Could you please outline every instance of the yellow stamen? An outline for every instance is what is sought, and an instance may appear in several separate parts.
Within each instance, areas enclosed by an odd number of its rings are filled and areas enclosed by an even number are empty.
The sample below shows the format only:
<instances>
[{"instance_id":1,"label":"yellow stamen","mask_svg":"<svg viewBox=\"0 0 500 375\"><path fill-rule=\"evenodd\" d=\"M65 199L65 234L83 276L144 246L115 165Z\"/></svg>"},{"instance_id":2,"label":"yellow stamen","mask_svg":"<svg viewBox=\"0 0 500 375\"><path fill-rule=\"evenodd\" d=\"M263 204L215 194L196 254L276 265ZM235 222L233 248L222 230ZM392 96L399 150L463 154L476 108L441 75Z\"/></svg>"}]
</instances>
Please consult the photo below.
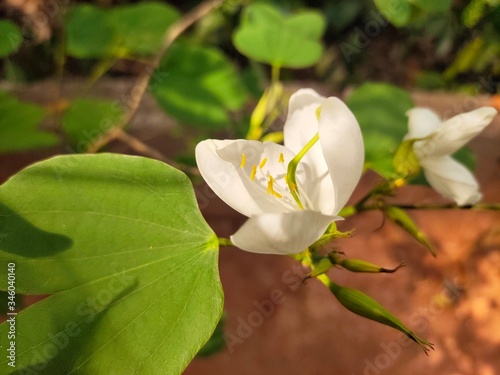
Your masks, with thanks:
<instances>
[{"instance_id":1,"label":"yellow stamen","mask_svg":"<svg viewBox=\"0 0 500 375\"><path fill-rule=\"evenodd\" d=\"M278 162L280 163L284 163L284 157L283 153L280 153Z\"/></svg>"},{"instance_id":2,"label":"yellow stamen","mask_svg":"<svg viewBox=\"0 0 500 375\"><path fill-rule=\"evenodd\" d=\"M255 164L254 166L253 164L251 173L250 177L251 181L254 181L257 170L257 166Z\"/></svg>"},{"instance_id":3,"label":"yellow stamen","mask_svg":"<svg viewBox=\"0 0 500 375\"><path fill-rule=\"evenodd\" d=\"M283 177L286 184L288 185L288 176L285 174Z\"/></svg>"},{"instance_id":4,"label":"yellow stamen","mask_svg":"<svg viewBox=\"0 0 500 375\"><path fill-rule=\"evenodd\" d=\"M259 166L259 169L262 169L265 165L267 161L267 158L264 158L261 162Z\"/></svg>"},{"instance_id":5,"label":"yellow stamen","mask_svg":"<svg viewBox=\"0 0 500 375\"><path fill-rule=\"evenodd\" d=\"M241 168L243 168L245 166L246 162L246 156L243 152L242 155L241 162L240 167Z\"/></svg>"},{"instance_id":6,"label":"yellow stamen","mask_svg":"<svg viewBox=\"0 0 500 375\"><path fill-rule=\"evenodd\" d=\"M267 189L267 193L270 194L272 193L273 189L273 184L274 180L272 176L269 176L269 179Z\"/></svg>"},{"instance_id":7,"label":"yellow stamen","mask_svg":"<svg viewBox=\"0 0 500 375\"><path fill-rule=\"evenodd\" d=\"M269 176L268 186L267 189L267 193L272 195L278 198L282 198L282 195L274 190L273 183L274 185L274 180L272 176Z\"/></svg>"}]
</instances>

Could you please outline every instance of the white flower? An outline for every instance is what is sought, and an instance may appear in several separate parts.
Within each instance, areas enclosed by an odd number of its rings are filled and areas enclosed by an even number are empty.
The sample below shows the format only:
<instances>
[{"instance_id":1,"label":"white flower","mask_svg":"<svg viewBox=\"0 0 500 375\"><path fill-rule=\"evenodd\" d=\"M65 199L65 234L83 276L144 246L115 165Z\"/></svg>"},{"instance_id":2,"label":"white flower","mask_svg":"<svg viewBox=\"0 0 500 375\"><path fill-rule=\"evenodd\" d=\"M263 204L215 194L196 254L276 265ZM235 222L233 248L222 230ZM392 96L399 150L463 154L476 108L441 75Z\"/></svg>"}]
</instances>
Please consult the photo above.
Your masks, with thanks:
<instances>
[{"instance_id":1,"label":"white flower","mask_svg":"<svg viewBox=\"0 0 500 375\"><path fill-rule=\"evenodd\" d=\"M423 139L414 143L414 151L424 171L425 176L430 185L443 196L452 199L459 205L474 204L481 199L478 183L471 172L463 165L450 156L478 134L491 122L497 112L493 107L483 107L472 111L455 116L445 121L441 121L437 114L427 108L413 108L407 114L409 118L409 131L404 139Z\"/></svg>"},{"instance_id":2,"label":"white flower","mask_svg":"<svg viewBox=\"0 0 500 375\"><path fill-rule=\"evenodd\" d=\"M196 159L201 175L216 194L231 207L249 218L243 226L231 237L231 241L240 248L251 252L277 254L294 254L302 251L319 239L331 222L342 218L335 216L345 205L361 176L364 157L364 148L359 126L354 116L344 103L335 97L324 98L311 89L302 89L291 95L287 120L284 127L284 146L268 142L240 140L204 140L196 146ZM308 150L297 165L295 197L293 183L287 180L287 165L297 154ZM319 140L312 146L304 147L319 133Z\"/></svg>"}]
</instances>

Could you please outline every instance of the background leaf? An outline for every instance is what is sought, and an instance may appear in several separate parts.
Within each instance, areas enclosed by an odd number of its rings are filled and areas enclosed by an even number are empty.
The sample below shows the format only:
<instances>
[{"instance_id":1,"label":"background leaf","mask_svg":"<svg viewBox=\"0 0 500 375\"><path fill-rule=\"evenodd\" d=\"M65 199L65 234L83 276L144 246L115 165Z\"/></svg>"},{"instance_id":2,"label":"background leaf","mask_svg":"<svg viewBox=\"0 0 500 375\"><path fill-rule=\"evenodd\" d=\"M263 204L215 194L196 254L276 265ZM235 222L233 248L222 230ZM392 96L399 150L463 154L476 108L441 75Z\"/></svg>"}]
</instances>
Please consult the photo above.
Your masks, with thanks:
<instances>
[{"instance_id":1,"label":"background leaf","mask_svg":"<svg viewBox=\"0 0 500 375\"><path fill-rule=\"evenodd\" d=\"M452 0L407 0L412 4L421 9L427 12L436 13L444 13L449 11L451 6Z\"/></svg>"},{"instance_id":2,"label":"background leaf","mask_svg":"<svg viewBox=\"0 0 500 375\"><path fill-rule=\"evenodd\" d=\"M219 127L227 126L230 121L229 112L239 110L244 103L247 97L246 89L235 68L225 55L218 49L211 47L205 47L194 45L184 42L177 42L170 50L152 79L150 86L151 90L161 107L184 124L206 127Z\"/></svg>"},{"instance_id":3,"label":"background leaf","mask_svg":"<svg viewBox=\"0 0 500 375\"><path fill-rule=\"evenodd\" d=\"M85 152L88 145L97 138L115 126L123 114L123 110L116 102L100 99L76 99L71 104L62 117L62 125L71 143L76 149L77 152Z\"/></svg>"},{"instance_id":4,"label":"background leaf","mask_svg":"<svg viewBox=\"0 0 500 375\"><path fill-rule=\"evenodd\" d=\"M171 24L180 17L179 11L167 4L158 2L144 2L140 3L115 7L108 10L85 4L74 7L69 13L66 23L67 31L67 46L68 54L80 58L103 58L111 56L118 57L137 55L148 55L156 53L162 44L163 35Z\"/></svg>"},{"instance_id":5,"label":"background leaf","mask_svg":"<svg viewBox=\"0 0 500 375\"><path fill-rule=\"evenodd\" d=\"M17 314L17 370L31 369L42 374L108 374L112 373L179 374L208 339L220 318L223 298L217 267L219 242L198 211L191 182L184 174L161 162L140 157L107 154L62 156L38 163L18 173L0 188L0 227L4 236L0 246L0 265L6 269L9 262L16 263L16 285L18 293L33 294L55 294ZM0 334L6 338L8 327L5 323L0 326ZM7 275L4 271L0 277L4 289L7 285ZM5 355L0 364L6 366ZM33 239L31 232L39 233Z\"/></svg>"},{"instance_id":6,"label":"background leaf","mask_svg":"<svg viewBox=\"0 0 500 375\"><path fill-rule=\"evenodd\" d=\"M409 1L407 0L396 1L390 0L374 0L375 5L385 18L392 24L397 27L401 27L406 26L409 22L411 18L412 13L412 9Z\"/></svg>"},{"instance_id":7,"label":"background leaf","mask_svg":"<svg viewBox=\"0 0 500 375\"><path fill-rule=\"evenodd\" d=\"M0 58L7 56L17 51L20 46L22 42L22 35L20 30L18 26L14 23L8 20L0 20Z\"/></svg>"},{"instance_id":8,"label":"background leaf","mask_svg":"<svg viewBox=\"0 0 500 375\"><path fill-rule=\"evenodd\" d=\"M314 11L304 11L287 17L282 15L279 10L268 4L256 3L246 7L241 18L240 27L233 33L233 42L237 50L252 60L282 67L301 68L313 65L322 57L323 49L320 39L325 30L326 24L325 20L321 13Z\"/></svg>"},{"instance_id":9,"label":"background leaf","mask_svg":"<svg viewBox=\"0 0 500 375\"><path fill-rule=\"evenodd\" d=\"M72 56L83 59L90 58L100 58L110 55L113 48L113 44L116 39L113 28L108 23L106 11L88 4L82 4L71 9L66 20L66 30L67 36L66 40L67 46L67 53Z\"/></svg>"},{"instance_id":10,"label":"background leaf","mask_svg":"<svg viewBox=\"0 0 500 375\"><path fill-rule=\"evenodd\" d=\"M5 92L0 92L0 152L9 152L40 148L52 146L58 143L58 138L53 134L47 132L43 132L38 129L40 122L45 118L46 114L45 110L41 107L34 104L21 102L15 97Z\"/></svg>"},{"instance_id":11,"label":"background leaf","mask_svg":"<svg viewBox=\"0 0 500 375\"><path fill-rule=\"evenodd\" d=\"M142 2L142 3L127 5L113 8L108 17L109 22L115 31L118 38L118 43L122 49L124 49L126 54L133 54L144 55L153 54L158 51L162 44L164 34L170 25L180 17L179 11L165 3L153 2Z\"/></svg>"},{"instance_id":12,"label":"background leaf","mask_svg":"<svg viewBox=\"0 0 500 375\"><path fill-rule=\"evenodd\" d=\"M376 83L366 83L355 90L348 98L347 103L349 107L355 115L361 127L365 144L365 166L387 177L393 176L394 172L392 161L395 152L407 131L407 120L406 112L414 106L409 93L397 87L388 84Z\"/></svg>"}]
</instances>

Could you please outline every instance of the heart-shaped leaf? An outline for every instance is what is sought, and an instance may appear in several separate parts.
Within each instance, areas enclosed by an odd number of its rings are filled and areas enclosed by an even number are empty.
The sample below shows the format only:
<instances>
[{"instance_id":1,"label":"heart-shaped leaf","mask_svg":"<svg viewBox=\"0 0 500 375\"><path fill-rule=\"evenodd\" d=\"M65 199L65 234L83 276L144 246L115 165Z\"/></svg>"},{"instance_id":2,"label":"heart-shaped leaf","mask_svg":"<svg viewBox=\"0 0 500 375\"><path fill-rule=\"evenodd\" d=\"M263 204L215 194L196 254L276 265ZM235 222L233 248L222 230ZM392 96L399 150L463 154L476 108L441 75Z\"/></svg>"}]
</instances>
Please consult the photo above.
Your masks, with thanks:
<instances>
[{"instance_id":1,"label":"heart-shaped leaf","mask_svg":"<svg viewBox=\"0 0 500 375\"><path fill-rule=\"evenodd\" d=\"M117 42L127 55L144 55L153 54L158 51L162 44L163 40L163 36L170 25L180 17L179 12L174 8L164 3L154 2L142 2L142 3L127 5L113 8L108 17L109 23L113 28L119 40Z\"/></svg>"},{"instance_id":2,"label":"heart-shaped leaf","mask_svg":"<svg viewBox=\"0 0 500 375\"><path fill-rule=\"evenodd\" d=\"M256 3L248 6L243 13L240 26L233 35L233 42L238 51L253 60L281 67L302 68L315 64L321 57L323 49L320 39L325 30L326 24L324 17L317 11L304 11L287 17L274 7L268 4Z\"/></svg>"},{"instance_id":3,"label":"heart-shaped leaf","mask_svg":"<svg viewBox=\"0 0 500 375\"><path fill-rule=\"evenodd\" d=\"M88 4L82 4L75 7L70 10L66 19L66 33L67 53L72 56L83 59L90 58L101 58L112 54L113 43L116 39L113 28L108 23L106 11Z\"/></svg>"},{"instance_id":4,"label":"heart-shaped leaf","mask_svg":"<svg viewBox=\"0 0 500 375\"><path fill-rule=\"evenodd\" d=\"M15 265L17 292L25 294L53 294L42 301L25 309L16 316L16 370L26 374L31 370L41 374L180 374L187 364L209 338L220 318L223 298L218 272L218 240L199 212L190 181L184 174L161 162L140 157L108 154L60 156L38 163L20 172L0 187L0 265L4 271L9 263ZM4 322L0 327L0 335L6 339L10 324ZM7 285L7 272L1 272L0 282L4 289ZM4 355L0 364L6 368L8 360Z\"/></svg>"},{"instance_id":5,"label":"heart-shaped leaf","mask_svg":"<svg viewBox=\"0 0 500 375\"><path fill-rule=\"evenodd\" d=\"M219 127L227 126L230 121L229 112L239 110L246 100L247 94L245 87L233 65L221 51L215 48L198 46L183 42L178 42L172 47L153 76L150 86L151 90L161 107L185 124L206 127Z\"/></svg>"},{"instance_id":6,"label":"heart-shaped leaf","mask_svg":"<svg viewBox=\"0 0 500 375\"><path fill-rule=\"evenodd\" d=\"M83 4L75 7L70 11L66 20L67 34L67 49L69 54L79 58L103 58L111 56L118 57L141 55L150 55L156 53L163 43L163 36L170 25L180 17L179 12L168 4L157 2L142 2L142 3L119 6L106 10L87 4Z\"/></svg>"}]
</instances>

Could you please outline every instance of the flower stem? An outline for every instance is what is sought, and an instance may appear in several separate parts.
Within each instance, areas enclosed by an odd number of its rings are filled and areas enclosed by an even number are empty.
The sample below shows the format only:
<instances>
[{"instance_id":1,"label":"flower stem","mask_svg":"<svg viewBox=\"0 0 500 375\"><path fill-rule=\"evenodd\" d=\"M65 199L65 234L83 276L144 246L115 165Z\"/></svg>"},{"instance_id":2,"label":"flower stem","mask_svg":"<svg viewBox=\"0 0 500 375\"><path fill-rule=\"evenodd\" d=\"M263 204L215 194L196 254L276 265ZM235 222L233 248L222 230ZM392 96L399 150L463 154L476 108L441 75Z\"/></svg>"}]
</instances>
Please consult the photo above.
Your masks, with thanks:
<instances>
[{"instance_id":1,"label":"flower stem","mask_svg":"<svg viewBox=\"0 0 500 375\"><path fill-rule=\"evenodd\" d=\"M226 238L218 238L218 241L219 247L228 246L233 246L233 244L230 239Z\"/></svg>"},{"instance_id":2,"label":"flower stem","mask_svg":"<svg viewBox=\"0 0 500 375\"><path fill-rule=\"evenodd\" d=\"M272 83L276 83L279 82L280 70L280 66L275 64L272 65L271 77Z\"/></svg>"},{"instance_id":3,"label":"flower stem","mask_svg":"<svg viewBox=\"0 0 500 375\"><path fill-rule=\"evenodd\" d=\"M314 137L310 140L290 162L287 168L287 183L291 193L294 199L300 208L305 209L298 195L298 186L296 180L296 172L298 164L303 157L314 145L319 139L319 133L316 133Z\"/></svg>"}]
</instances>

